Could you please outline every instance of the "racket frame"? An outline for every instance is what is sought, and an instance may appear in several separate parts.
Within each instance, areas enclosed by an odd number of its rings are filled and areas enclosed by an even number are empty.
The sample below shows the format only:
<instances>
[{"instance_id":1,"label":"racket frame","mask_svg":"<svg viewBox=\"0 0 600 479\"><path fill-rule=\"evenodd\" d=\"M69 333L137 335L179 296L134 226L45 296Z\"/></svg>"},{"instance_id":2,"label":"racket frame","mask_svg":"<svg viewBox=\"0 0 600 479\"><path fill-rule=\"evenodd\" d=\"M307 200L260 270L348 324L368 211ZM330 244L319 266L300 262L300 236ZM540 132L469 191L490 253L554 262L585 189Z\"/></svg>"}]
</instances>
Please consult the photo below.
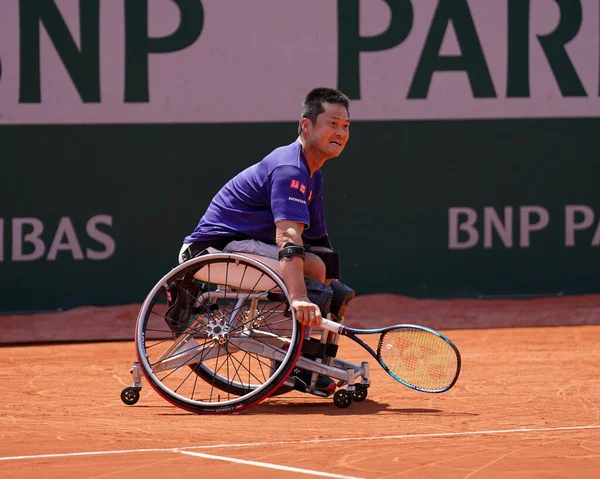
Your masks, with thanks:
<instances>
[{"instance_id":1,"label":"racket frame","mask_svg":"<svg viewBox=\"0 0 600 479\"><path fill-rule=\"evenodd\" d=\"M399 324L382 328L372 329L359 329L351 328L327 319L323 318L321 324L322 328L331 332L348 337L363 347L380 365L390 376L405 386L418 391L430 393L441 393L446 391L453 387L458 379L461 368L461 356L459 351L455 344L448 338L439 332L427 327L413 324ZM425 331L435 335L446 342L454 351L456 355L457 363L456 373L452 381L446 387L435 390L424 389L407 382L392 372L382 360L380 354L382 341L385 333L395 329L403 329L415 329ZM380 334L377 351L376 353L370 346L356 335L372 335L374 334Z\"/></svg>"}]
</instances>

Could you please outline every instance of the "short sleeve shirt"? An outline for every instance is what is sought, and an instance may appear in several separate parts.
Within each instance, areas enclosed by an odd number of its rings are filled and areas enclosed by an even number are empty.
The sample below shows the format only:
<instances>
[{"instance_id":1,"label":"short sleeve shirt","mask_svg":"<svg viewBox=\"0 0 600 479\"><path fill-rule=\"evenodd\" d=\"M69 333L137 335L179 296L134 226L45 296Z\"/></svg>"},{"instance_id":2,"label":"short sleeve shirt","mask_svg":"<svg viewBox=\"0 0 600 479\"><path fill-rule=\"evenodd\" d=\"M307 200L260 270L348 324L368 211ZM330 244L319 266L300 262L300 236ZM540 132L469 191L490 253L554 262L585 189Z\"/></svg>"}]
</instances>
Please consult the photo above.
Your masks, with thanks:
<instances>
[{"instance_id":1,"label":"short sleeve shirt","mask_svg":"<svg viewBox=\"0 0 600 479\"><path fill-rule=\"evenodd\" d=\"M187 243L224 238L228 236L242 236L268 243L275 243L276 221L287 220L306 224L304 234L311 238L319 238L327 233L323 211L322 195L323 191L322 171L318 170L311 177L309 168L302 151L300 141L294 143L276 149L259 162L241 172L224 185L212 200L194 232L183 240Z\"/></svg>"}]
</instances>

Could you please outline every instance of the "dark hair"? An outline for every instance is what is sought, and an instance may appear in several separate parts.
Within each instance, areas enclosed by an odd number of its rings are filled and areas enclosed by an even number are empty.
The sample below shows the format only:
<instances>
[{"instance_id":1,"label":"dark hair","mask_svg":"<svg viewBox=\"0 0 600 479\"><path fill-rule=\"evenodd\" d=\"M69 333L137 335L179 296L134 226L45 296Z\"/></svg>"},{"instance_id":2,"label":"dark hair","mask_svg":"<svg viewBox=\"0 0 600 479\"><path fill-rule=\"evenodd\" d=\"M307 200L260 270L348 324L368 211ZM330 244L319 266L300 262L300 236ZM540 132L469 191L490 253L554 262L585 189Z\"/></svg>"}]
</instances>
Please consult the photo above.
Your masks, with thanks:
<instances>
[{"instance_id":1,"label":"dark hair","mask_svg":"<svg viewBox=\"0 0 600 479\"><path fill-rule=\"evenodd\" d=\"M325 110L323 103L339 104L343 105L349 112L349 105L350 101L348 97L339 90L325 87L319 87L310 91L304 100L298 129L299 135L301 131L301 122L302 118L308 118L314 125L319 114L323 113Z\"/></svg>"}]
</instances>

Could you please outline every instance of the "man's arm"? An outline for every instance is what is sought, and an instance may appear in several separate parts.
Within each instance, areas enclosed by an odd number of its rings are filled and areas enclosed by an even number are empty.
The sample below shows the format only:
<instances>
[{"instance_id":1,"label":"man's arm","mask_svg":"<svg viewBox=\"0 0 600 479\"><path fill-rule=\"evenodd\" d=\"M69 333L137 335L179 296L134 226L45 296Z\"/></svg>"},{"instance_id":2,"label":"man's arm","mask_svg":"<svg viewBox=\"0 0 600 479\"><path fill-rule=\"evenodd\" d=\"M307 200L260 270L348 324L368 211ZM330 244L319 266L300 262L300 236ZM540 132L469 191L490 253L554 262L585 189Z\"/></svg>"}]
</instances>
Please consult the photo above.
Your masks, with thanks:
<instances>
[{"instance_id":1,"label":"man's arm","mask_svg":"<svg viewBox=\"0 0 600 479\"><path fill-rule=\"evenodd\" d=\"M281 268L284 280L292 301L291 307L296 311L296 316L299 322L307 326L319 326L322 318L319 307L308 299L304 277L304 259L299 256L295 256L288 260L284 259L280 260ZM287 243L291 243L295 245L302 246L302 231L304 228L304 224L286 220L276 222L276 241L278 249L281 250Z\"/></svg>"}]
</instances>

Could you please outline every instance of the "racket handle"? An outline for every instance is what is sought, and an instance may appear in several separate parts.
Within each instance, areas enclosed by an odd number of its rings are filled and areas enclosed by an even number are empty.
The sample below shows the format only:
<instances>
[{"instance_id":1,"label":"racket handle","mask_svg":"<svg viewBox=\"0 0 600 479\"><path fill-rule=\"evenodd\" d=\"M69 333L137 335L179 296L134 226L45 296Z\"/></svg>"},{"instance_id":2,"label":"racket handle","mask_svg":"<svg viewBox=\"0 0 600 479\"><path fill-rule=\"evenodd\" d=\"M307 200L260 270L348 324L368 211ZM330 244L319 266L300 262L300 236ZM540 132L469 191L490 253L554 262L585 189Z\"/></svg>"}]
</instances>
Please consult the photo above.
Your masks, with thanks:
<instances>
[{"instance_id":1,"label":"racket handle","mask_svg":"<svg viewBox=\"0 0 600 479\"><path fill-rule=\"evenodd\" d=\"M321 322L321 327L326 330L327 330L336 334L340 334L345 326L330 320L323 318Z\"/></svg>"}]
</instances>

